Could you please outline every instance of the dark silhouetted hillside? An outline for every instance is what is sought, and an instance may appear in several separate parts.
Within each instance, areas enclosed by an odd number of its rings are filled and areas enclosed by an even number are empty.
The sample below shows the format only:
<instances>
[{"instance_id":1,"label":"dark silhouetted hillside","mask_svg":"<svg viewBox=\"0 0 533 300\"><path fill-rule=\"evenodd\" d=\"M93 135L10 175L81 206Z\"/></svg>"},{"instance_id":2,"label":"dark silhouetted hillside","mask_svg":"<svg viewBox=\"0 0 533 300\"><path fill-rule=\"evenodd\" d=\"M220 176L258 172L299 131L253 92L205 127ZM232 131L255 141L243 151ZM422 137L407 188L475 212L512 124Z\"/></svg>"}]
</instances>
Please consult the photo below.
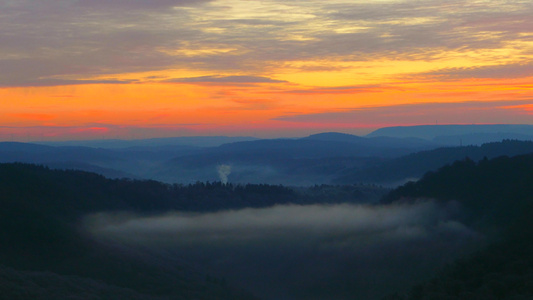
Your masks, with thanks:
<instances>
[{"instance_id":1,"label":"dark silhouetted hillside","mask_svg":"<svg viewBox=\"0 0 533 300\"><path fill-rule=\"evenodd\" d=\"M484 232L493 243L486 248L464 258L451 265L432 280L417 286L405 295L392 295L385 299L407 299L411 300L426 299L533 299L533 154L510 157L499 157L491 160L483 159L477 163L469 159L455 162L436 171L428 173L418 182L411 182L396 189L383 199L384 204L400 201L416 201L416 199L435 199L439 201L458 201L466 211L463 221Z\"/></svg>"},{"instance_id":2,"label":"dark silhouetted hillside","mask_svg":"<svg viewBox=\"0 0 533 300\"><path fill-rule=\"evenodd\" d=\"M506 223L511 221L523 212L533 208L531 198L533 194L533 154L510 157L504 156L490 160L486 159L476 162L468 158L443 167L437 171L426 173L418 182L410 182L394 190L383 199L384 204L402 199L431 198L443 201L457 200L471 213L474 218L490 215L491 219L485 222L501 222Z\"/></svg>"},{"instance_id":3,"label":"dark silhouetted hillside","mask_svg":"<svg viewBox=\"0 0 533 300\"><path fill-rule=\"evenodd\" d=\"M175 299L252 299L247 294L221 284L222 280L205 280L206 276L179 259L118 245L94 240L82 230L80 221L87 215L104 212L131 213L146 215L173 211L188 212L210 212L233 209L269 207L280 204L326 204L350 202L358 203L378 200L386 191L378 187L368 186L329 186L325 185L298 189L262 184L239 185L203 182L186 185L171 185L149 180L109 179L97 174L73 170L60 170L29 164L15 163L11 164L0 164L0 267L0 275L4 277L0 286L0 293L8 295L41 299L51 299L63 292L68 295L109 297L113 295L134 299L155 299L159 297ZM43 287L35 286L36 282L42 282Z\"/></svg>"},{"instance_id":4,"label":"dark silhouetted hillside","mask_svg":"<svg viewBox=\"0 0 533 300\"><path fill-rule=\"evenodd\" d=\"M184 187L167 185L152 181L112 180L88 172L51 170L42 166L19 164L0 164L0 264L8 267L10 271L1 272L3 276L20 274L19 282L12 278L4 278L0 287L2 295L11 295L13 287L25 288L34 285L35 280L40 280L45 284L56 284L70 293L76 294L80 297L100 286L104 295L109 292L123 295L168 297L182 299L250 299L246 294L222 285L204 281L206 275L184 266L182 262L125 247L112 246L93 241L80 230L79 222L84 215L98 212L127 211L143 214L177 209L200 210L214 210L235 205L235 201L213 207L201 202L202 196L219 195L213 199L220 200L227 196L229 189L221 189L221 185L200 184ZM292 198L292 191L279 187L258 186L242 188L248 196L238 200L240 205L245 201L265 201L264 193L274 195L283 201L281 195L285 194ZM52 299L56 292L48 286L42 289L28 289L26 296L42 295L42 299ZM38 276L29 275L29 271L40 272ZM179 200L194 195L188 202ZM67 288L71 284L80 285L76 287Z\"/></svg>"}]
</instances>

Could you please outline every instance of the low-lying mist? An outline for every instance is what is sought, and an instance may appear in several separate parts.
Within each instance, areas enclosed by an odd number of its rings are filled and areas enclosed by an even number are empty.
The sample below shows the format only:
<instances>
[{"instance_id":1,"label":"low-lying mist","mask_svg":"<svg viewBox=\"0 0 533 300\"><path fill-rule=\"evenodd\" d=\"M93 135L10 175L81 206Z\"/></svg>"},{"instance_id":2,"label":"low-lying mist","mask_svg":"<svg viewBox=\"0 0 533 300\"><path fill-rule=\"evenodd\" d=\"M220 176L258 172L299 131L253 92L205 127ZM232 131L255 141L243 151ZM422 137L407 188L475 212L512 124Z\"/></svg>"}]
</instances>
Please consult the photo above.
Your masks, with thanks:
<instances>
[{"instance_id":1,"label":"low-lying mist","mask_svg":"<svg viewBox=\"0 0 533 300\"><path fill-rule=\"evenodd\" d=\"M465 252L481 239L479 234L453 219L461 210L456 204L451 203L444 205L428 201L412 204L377 206L344 204L340 205L278 206L261 209L246 209L203 214L174 212L155 216L143 216L128 214L110 214L104 213L88 216L85 221L86 229L97 238L166 253L196 266L207 273L226 278L230 283L243 287L263 299L377 299L393 291L404 290L434 274L437 268L451 261L459 255Z\"/></svg>"}]
</instances>

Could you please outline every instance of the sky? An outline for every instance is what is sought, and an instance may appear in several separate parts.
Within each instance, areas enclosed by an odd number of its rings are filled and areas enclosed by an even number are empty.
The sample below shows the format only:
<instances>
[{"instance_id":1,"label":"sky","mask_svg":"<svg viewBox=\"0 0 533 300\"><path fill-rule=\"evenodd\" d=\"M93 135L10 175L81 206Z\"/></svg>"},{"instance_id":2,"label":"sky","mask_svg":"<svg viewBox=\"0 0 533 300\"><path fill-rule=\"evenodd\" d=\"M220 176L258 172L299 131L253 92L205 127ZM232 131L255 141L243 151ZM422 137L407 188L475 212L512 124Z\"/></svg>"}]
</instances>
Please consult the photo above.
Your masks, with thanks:
<instances>
[{"instance_id":1,"label":"sky","mask_svg":"<svg viewBox=\"0 0 533 300\"><path fill-rule=\"evenodd\" d=\"M533 1L505 0L373 0L369 1L349 0L71 0L0 0L0 139L18 141L115 138L130 139L177 136L202 136L211 135L271 137L304 136L313 133L328 131L364 134L381 127L433 124L533 124Z\"/></svg>"}]
</instances>

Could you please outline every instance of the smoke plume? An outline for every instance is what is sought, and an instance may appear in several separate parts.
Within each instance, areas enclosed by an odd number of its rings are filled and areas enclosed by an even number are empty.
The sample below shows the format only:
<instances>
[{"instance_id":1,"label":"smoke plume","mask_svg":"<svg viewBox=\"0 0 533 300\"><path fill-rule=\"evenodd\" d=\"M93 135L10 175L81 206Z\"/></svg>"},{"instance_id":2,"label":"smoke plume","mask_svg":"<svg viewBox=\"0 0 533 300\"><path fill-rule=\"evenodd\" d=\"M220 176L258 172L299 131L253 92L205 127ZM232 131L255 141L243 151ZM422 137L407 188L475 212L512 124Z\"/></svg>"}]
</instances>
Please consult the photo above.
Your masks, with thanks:
<instances>
[{"instance_id":1,"label":"smoke plume","mask_svg":"<svg viewBox=\"0 0 533 300\"><path fill-rule=\"evenodd\" d=\"M225 184L228 182L228 176L230 175L231 171L231 167L230 165L222 164L217 166L217 170L219 175L219 177L222 183Z\"/></svg>"}]
</instances>

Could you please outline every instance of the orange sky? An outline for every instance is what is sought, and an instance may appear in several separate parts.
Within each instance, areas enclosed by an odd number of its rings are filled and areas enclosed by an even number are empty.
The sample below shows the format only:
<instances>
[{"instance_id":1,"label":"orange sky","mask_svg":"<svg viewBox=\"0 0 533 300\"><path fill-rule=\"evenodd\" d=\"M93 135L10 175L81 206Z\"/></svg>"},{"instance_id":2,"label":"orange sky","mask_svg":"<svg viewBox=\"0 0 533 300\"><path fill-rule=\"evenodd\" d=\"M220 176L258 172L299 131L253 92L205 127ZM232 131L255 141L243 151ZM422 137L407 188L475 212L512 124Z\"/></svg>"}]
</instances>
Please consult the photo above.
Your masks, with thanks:
<instances>
[{"instance_id":1,"label":"orange sky","mask_svg":"<svg viewBox=\"0 0 533 300\"><path fill-rule=\"evenodd\" d=\"M140 138L203 135L250 135L260 137L301 136L322 131L339 131L361 135L382 126L430 124L484 124L490 123L533 124L533 6L527 1L357 1L249 1L239 0L211 1L169 0L147 1L62 1L44 0L37 3L0 1L0 140L24 141L105 138Z\"/></svg>"}]
</instances>

